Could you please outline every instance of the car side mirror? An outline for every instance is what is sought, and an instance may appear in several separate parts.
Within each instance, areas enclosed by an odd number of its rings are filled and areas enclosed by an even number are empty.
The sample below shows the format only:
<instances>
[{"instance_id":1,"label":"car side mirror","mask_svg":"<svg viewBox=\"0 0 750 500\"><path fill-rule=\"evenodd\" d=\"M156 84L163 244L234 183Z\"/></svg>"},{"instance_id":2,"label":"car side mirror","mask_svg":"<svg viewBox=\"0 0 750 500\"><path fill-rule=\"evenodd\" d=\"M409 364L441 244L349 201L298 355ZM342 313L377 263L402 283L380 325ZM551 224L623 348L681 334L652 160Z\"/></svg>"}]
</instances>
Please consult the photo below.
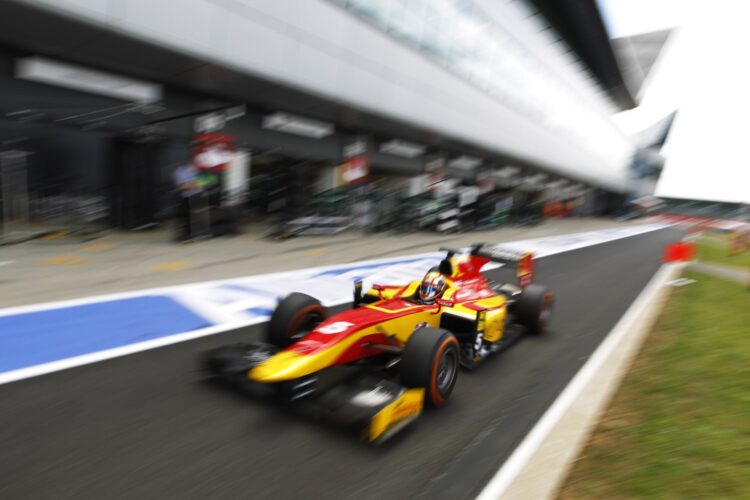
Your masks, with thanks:
<instances>
[{"instance_id":1,"label":"car side mirror","mask_svg":"<svg viewBox=\"0 0 750 500\"><path fill-rule=\"evenodd\" d=\"M359 307L363 303L362 290L362 281L363 280L359 279L354 281L353 300L353 307Z\"/></svg>"}]
</instances>

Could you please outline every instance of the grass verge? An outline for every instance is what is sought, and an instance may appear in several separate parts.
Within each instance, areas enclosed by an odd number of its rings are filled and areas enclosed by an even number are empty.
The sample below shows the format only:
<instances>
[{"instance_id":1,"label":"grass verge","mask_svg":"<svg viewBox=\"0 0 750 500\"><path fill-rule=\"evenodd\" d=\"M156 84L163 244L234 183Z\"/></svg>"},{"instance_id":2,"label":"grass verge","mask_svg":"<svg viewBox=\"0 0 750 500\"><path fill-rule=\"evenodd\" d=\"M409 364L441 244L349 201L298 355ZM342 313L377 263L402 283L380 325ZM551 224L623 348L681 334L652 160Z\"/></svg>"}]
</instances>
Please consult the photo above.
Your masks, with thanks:
<instances>
[{"instance_id":1,"label":"grass verge","mask_svg":"<svg viewBox=\"0 0 750 500\"><path fill-rule=\"evenodd\" d=\"M729 238L728 234L710 232L703 235L697 242L696 257L699 261L709 262L746 269L750 266L750 251L746 251L735 255L729 255Z\"/></svg>"},{"instance_id":2,"label":"grass verge","mask_svg":"<svg viewBox=\"0 0 750 500\"><path fill-rule=\"evenodd\" d=\"M611 404L574 467L560 494L562 499L641 498L750 498L750 346L750 292L740 285L694 272L685 275L696 283L675 289L662 315Z\"/></svg>"}]
</instances>

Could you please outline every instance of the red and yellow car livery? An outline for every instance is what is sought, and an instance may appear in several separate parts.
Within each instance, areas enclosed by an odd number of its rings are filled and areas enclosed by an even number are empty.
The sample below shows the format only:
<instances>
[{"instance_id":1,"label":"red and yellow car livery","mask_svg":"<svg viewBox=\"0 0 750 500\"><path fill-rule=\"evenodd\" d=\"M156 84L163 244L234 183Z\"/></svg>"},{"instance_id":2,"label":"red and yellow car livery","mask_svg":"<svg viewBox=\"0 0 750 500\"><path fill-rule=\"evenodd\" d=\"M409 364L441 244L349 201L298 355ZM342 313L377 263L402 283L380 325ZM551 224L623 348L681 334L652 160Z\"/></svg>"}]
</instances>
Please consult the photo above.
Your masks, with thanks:
<instances>
[{"instance_id":1,"label":"red and yellow car livery","mask_svg":"<svg viewBox=\"0 0 750 500\"><path fill-rule=\"evenodd\" d=\"M229 346L213 351L209 356L209 367L219 375L238 375L256 383L278 385L290 399L318 403L334 412L354 415L367 441L381 441L415 419L422 411L423 402L435 407L443 406L451 395L460 366L470 370L509 340L513 327L520 326L522 331L543 331L551 319L553 296L545 287L533 283L533 259L531 254L501 250L485 245L475 245L465 252L449 251L438 267L429 270L425 280L397 286L375 285L362 294L361 282L354 283L354 308L330 316L320 302L305 294L293 293L280 302L269 321L266 343ZM348 381L334 391L322 389L319 379L323 371L342 366L358 368L366 373L355 383ZM480 270L490 261L516 265L517 284L489 282Z\"/></svg>"}]
</instances>

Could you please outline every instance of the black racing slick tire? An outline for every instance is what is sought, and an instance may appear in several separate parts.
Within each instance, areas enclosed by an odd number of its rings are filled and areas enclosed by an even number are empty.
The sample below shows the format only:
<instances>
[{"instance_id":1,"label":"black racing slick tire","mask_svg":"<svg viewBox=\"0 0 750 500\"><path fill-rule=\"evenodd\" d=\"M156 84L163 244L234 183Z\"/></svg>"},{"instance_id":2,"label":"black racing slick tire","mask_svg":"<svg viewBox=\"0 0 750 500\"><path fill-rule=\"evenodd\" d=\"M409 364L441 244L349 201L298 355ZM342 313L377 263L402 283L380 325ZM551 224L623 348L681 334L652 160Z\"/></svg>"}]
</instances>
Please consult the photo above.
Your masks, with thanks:
<instances>
[{"instance_id":1,"label":"black racing slick tire","mask_svg":"<svg viewBox=\"0 0 750 500\"><path fill-rule=\"evenodd\" d=\"M400 370L401 383L407 387L426 389L425 401L434 407L441 407L447 402L454 388L458 374L460 357L459 344L455 336L447 330L429 328L421 328L414 333L407 343L402 354Z\"/></svg>"},{"instance_id":2,"label":"black racing slick tire","mask_svg":"<svg viewBox=\"0 0 750 500\"><path fill-rule=\"evenodd\" d=\"M524 288L515 306L515 310L518 323L525 327L532 333L541 333L547 331L552 320L554 309L554 294L545 287L537 284L532 284Z\"/></svg>"},{"instance_id":3,"label":"black racing slick tire","mask_svg":"<svg viewBox=\"0 0 750 500\"><path fill-rule=\"evenodd\" d=\"M269 322L267 333L268 342L280 348L284 348L305 336L321 322L327 318L327 312L318 300L308 295L300 293L292 293L280 302L274 311Z\"/></svg>"}]
</instances>

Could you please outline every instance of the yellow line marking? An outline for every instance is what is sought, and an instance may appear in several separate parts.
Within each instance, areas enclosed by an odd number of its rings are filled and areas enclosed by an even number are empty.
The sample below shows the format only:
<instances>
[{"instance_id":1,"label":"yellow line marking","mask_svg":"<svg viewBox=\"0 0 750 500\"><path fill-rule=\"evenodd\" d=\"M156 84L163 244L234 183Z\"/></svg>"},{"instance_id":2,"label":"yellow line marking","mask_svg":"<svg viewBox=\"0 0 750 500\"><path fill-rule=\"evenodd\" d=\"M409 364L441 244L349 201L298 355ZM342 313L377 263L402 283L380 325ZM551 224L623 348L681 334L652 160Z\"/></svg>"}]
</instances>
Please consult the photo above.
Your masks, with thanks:
<instances>
[{"instance_id":1,"label":"yellow line marking","mask_svg":"<svg viewBox=\"0 0 750 500\"><path fill-rule=\"evenodd\" d=\"M115 247L116 245L113 243L100 242L98 243L94 243L83 245L81 248L82 251L89 252L96 252L105 251Z\"/></svg>"},{"instance_id":2,"label":"yellow line marking","mask_svg":"<svg viewBox=\"0 0 750 500\"><path fill-rule=\"evenodd\" d=\"M79 256L70 254L62 254L64 255L55 256L47 259L43 261L42 265L47 266L70 266L75 267L84 265L89 263L91 261L84 257Z\"/></svg>"},{"instance_id":3,"label":"yellow line marking","mask_svg":"<svg viewBox=\"0 0 750 500\"><path fill-rule=\"evenodd\" d=\"M160 271L173 272L183 270L189 267L189 262L185 260L176 260L178 261L173 261L152 265L149 269L153 271Z\"/></svg>"},{"instance_id":4,"label":"yellow line marking","mask_svg":"<svg viewBox=\"0 0 750 500\"><path fill-rule=\"evenodd\" d=\"M317 248L313 248L305 250L301 252L303 255L310 256L314 256L329 252L331 248L327 247L315 247Z\"/></svg>"},{"instance_id":5,"label":"yellow line marking","mask_svg":"<svg viewBox=\"0 0 750 500\"><path fill-rule=\"evenodd\" d=\"M42 240L49 241L61 238L65 236L70 233L67 231L60 231L51 233L45 235L40 238Z\"/></svg>"}]
</instances>

